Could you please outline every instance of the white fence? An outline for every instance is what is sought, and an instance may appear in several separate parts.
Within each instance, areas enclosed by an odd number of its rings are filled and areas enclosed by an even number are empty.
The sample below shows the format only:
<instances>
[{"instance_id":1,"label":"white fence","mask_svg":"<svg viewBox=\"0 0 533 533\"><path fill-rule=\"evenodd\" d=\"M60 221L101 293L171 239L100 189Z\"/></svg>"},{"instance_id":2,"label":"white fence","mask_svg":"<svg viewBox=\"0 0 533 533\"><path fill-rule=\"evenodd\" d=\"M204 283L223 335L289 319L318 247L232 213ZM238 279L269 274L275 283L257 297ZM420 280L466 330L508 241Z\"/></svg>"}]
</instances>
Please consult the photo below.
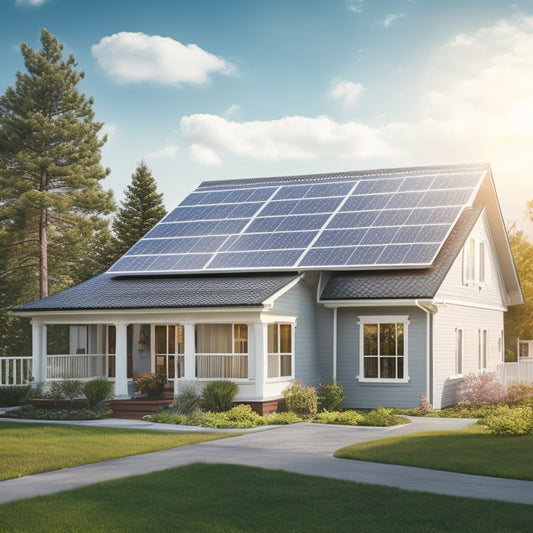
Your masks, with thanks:
<instances>
[{"instance_id":1,"label":"white fence","mask_svg":"<svg viewBox=\"0 0 533 533\"><path fill-rule=\"evenodd\" d=\"M61 355L46 355L46 380L87 379L99 377L107 377L106 360L106 355L98 354L65 354Z\"/></svg>"},{"instance_id":2,"label":"white fence","mask_svg":"<svg viewBox=\"0 0 533 533\"><path fill-rule=\"evenodd\" d=\"M32 357L8 357L4 358L0 358L0 386L19 386L28 384L31 380L32 376Z\"/></svg>"},{"instance_id":3,"label":"white fence","mask_svg":"<svg viewBox=\"0 0 533 533\"><path fill-rule=\"evenodd\" d=\"M523 359L518 362L504 363L499 364L497 368L497 374L500 382L507 386L517 383L523 382L528 383L533 383L533 358L531 359Z\"/></svg>"}]
</instances>

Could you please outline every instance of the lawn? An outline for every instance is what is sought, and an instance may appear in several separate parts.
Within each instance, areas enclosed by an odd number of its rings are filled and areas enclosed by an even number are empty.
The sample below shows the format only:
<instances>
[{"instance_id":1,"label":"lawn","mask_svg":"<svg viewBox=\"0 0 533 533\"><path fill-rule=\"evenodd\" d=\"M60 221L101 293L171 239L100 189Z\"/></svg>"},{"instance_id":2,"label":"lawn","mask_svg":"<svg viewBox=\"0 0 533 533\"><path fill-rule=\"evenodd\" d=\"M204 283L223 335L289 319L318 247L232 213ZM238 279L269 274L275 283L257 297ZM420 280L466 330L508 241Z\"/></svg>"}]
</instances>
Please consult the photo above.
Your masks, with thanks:
<instances>
[{"instance_id":1,"label":"lawn","mask_svg":"<svg viewBox=\"0 0 533 533\"><path fill-rule=\"evenodd\" d=\"M69 532L73 531L140 532L152 531L165 532L183 531L190 532L308 532L313 531L328 532L359 531L367 533L407 532L424 533L458 531L503 533L529 531L533 518L533 506L452 497L405 491L389 488L240 466L196 464L155 473L106 482L63 493L0 505L1 531L20 532Z\"/></svg>"},{"instance_id":2,"label":"lawn","mask_svg":"<svg viewBox=\"0 0 533 533\"><path fill-rule=\"evenodd\" d=\"M151 452L231 436L219 433L185 433L157 432L122 429L40 424L25 424L10 422L0 422L1 443L0 448L0 480L8 479L131 455Z\"/></svg>"},{"instance_id":3,"label":"lawn","mask_svg":"<svg viewBox=\"0 0 533 533\"><path fill-rule=\"evenodd\" d=\"M406 465L471 474L529 480L533 480L533 463L532 459L533 435L518 436L494 436L481 426L473 425L463 430L453 431L419 433L357 444L335 451L335 457L383 463Z\"/></svg>"}]
</instances>

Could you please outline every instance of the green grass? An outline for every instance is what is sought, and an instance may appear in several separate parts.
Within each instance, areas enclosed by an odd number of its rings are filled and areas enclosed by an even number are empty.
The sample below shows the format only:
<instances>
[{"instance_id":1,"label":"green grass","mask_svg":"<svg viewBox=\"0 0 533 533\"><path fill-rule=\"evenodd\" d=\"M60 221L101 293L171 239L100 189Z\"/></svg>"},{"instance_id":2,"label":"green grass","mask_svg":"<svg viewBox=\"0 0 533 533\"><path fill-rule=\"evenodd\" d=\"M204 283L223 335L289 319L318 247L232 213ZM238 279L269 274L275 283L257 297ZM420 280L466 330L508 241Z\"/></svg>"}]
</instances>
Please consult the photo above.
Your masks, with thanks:
<instances>
[{"instance_id":1,"label":"green grass","mask_svg":"<svg viewBox=\"0 0 533 533\"><path fill-rule=\"evenodd\" d=\"M210 532L345 532L386 533L390 532L427 533L456 531L505 533L529 531L533 520L533 506L470 499L428 494L241 466L197 464L146 475L106 482L59 494L0 505L1 530L12 532L101 532Z\"/></svg>"},{"instance_id":2,"label":"green grass","mask_svg":"<svg viewBox=\"0 0 533 533\"><path fill-rule=\"evenodd\" d=\"M123 429L88 427L46 424L35 424L0 422L0 480L13 478L126 456L156 451L226 437L230 435L218 433L186 433L154 432Z\"/></svg>"},{"instance_id":3,"label":"green grass","mask_svg":"<svg viewBox=\"0 0 533 533\"><path fill-rule=\"evenodd\" d=\"M471 474L529 480L533 480L533 463L532 459L533 435L507 437L492 435L481 426L473 425L463 430L419 433L357 444L343 448L335 452L334 457L383 463L404 465Z\"/></svg>"}]
</instances>

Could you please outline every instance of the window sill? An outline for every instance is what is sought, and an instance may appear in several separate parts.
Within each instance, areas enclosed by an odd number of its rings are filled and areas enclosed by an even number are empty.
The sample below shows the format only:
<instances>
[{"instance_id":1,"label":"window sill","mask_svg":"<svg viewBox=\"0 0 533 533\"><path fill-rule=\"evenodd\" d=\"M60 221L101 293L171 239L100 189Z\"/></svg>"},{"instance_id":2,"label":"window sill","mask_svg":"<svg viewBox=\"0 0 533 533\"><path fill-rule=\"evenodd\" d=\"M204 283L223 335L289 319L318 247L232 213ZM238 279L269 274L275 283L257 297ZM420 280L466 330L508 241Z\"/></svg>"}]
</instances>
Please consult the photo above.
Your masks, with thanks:
<instances>
[{"instance_id":1,"label":"window sill","mask_svg":"<svg viewBox=\"0 0 533 533\"><path fill-rule=\"evenodd\" d=\"M268 383L282 382L291 381L295 379L294 376L284 376L282 377L277 377L267 378L266 381Z\"/></svg>"},{"instance_id":2,"label":"window sill","mask_svg":"<svg viewBox=\"0 0 533 533\"><path fill-rule=\"evenodd\" d=\"M368 383L391 384L403 384L411 382L409 377L402 379L391 379L369 378L362 378L358 376L355 378L361 383Z\"/></svg>"}]
</instances>

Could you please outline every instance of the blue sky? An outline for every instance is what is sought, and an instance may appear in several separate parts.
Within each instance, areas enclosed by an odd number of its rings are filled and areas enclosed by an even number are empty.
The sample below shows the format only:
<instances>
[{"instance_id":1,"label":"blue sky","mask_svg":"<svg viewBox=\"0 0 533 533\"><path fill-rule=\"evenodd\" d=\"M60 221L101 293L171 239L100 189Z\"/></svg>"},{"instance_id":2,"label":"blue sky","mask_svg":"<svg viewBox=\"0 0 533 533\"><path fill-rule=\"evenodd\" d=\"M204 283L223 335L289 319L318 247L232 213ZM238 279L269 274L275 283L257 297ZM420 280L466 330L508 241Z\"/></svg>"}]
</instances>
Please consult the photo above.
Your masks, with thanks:
<instances>
[{"instance_id":1,"label":"blue sky","mask_svg":"<svg viewBox=\"0 0 533 533\"><path fill-rule=\"evenodd\" d=\"M23 41L38 49L40 28L45 27L64 43L66 52L73 52L86 76L79 88L95 100L94 109L110 138L103 151L103 164L112 170L106 184L120 201L140 158L145 158L170 209L203 180L285 175L401 166L477 162L491 162L505 219L525 225L525 202L533 197L533 1L473 0L97 0L0 0L0 92L14 83L16 70L24 70L19 45Z\"/></svg>"}]
</instances>

